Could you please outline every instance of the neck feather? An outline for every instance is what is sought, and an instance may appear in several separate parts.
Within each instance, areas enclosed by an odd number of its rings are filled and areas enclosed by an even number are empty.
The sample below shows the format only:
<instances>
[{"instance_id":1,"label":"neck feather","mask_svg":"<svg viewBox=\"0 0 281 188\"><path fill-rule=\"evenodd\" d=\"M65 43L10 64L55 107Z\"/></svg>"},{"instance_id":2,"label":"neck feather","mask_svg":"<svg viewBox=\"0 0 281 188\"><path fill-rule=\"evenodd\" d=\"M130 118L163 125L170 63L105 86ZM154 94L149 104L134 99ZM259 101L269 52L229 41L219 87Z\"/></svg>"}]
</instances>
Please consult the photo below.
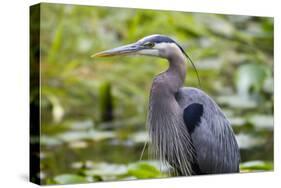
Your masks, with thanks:
<instances>
[{"instance_id":1,"label":"neck feather","mask_svg":"<svg viewBox=\"0 0 281 188\"><path fill-rule=\"evenodd\" d=\"M175 98L175 94L179 89L183 85L186 73L186 65L185 58L181 53L168 58L169 62L169 68L164 72L158 75L153 81L150 96L149 106L148 123L149 131L152 144L152 148L156 157L166 164L167 162L179 170L181 174L188 175L192 173L190 161L191 161L193 155L193 151L187 148L192 148L190 138L182 118L183 117L182 110Z\"/></svg>"},{"instance_id":2,"label":"neck feather","mask_svg":"<svg viewBox=\"0 0 281 188\"><path fill-rule=\"evenodd\" d=\"M155 94L157 98L161 95L170 95L174 96L174 94L178 91L181 86L182 88L185 79L186 73L186 59L185 57L180 50L175 50L174 53L167 58L169 63L169 65L168 69L164 72L157 75L153 81L151 92L152 95Z\"/></svg>"}]
</instances>

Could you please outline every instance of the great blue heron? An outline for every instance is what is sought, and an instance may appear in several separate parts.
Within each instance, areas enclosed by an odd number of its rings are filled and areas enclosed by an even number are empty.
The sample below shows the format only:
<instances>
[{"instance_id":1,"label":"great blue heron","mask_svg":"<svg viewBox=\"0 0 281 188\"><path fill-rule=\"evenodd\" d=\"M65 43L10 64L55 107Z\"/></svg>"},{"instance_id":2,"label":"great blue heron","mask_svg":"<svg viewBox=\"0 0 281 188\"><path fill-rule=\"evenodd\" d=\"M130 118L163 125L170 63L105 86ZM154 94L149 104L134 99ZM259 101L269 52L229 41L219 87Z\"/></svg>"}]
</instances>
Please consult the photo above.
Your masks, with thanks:
<instances>
[{"instance_id":1,"label":"great blue heron","mask_svg":"<svg viewBox=\"0 0 281 188\"><path fill-rule=\"evenodd\" d=\"M132 54L154 56L167 59L169 63L169 68L155 77L153 81L150 93L148 120L149 133L153 150L156 156L163 162L171 167L173 172L179 175L183 175L225 173L239 172L239 165L240 157L238 145L228 119L225 116L220 108L213 99L200 89L189 87L183 87L187 69L186 61L190 59L181 46L175 40L163 35L151 35L141 39L135 43L94 54L93 57L103 57L121 55L130 55Z\"/></svg>"}]
</instances>

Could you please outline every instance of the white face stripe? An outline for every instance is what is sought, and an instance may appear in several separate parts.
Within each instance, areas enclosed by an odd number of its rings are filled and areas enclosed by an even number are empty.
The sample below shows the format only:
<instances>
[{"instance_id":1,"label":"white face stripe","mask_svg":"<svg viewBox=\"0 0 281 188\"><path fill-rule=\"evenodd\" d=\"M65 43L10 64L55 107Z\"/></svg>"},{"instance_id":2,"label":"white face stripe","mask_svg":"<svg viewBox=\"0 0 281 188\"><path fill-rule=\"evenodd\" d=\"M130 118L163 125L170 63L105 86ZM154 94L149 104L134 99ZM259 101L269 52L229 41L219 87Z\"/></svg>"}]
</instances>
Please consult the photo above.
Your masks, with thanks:
<instances>
[{"instance_id":1,"label":"white face stripe","mask_svg":"<svg viewBox=\"0 0 281 188\"><path fill-rule=\"evenodd\" d=\"M160 43L156 43L154 47L152 48L159 49L163 49L174 48L178 48L180 50L178 46L174 43L166 42L162 42Z\"/></svg>"},{"instance_id":2,"label":"white face stripe","mask_svg":"<svg viewBox=\"0 0 281 188\"><path fill-rule=\"evenodd\" d=\"M159 51L156 49L152 49L154 48L150 49L144 49L137 52L137 54L146 55L155 56L159 56Z\"/></svg>"}]
</instances>

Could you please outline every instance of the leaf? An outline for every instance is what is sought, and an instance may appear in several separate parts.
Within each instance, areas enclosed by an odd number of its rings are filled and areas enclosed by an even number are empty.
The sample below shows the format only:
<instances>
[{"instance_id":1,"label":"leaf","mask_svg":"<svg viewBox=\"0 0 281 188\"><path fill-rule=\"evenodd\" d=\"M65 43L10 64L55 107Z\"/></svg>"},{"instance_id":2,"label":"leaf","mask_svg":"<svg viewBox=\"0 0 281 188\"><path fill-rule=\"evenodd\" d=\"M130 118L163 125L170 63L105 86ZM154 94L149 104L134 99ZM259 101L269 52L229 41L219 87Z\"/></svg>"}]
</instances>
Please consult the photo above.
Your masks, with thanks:
<instances>
[{"instance_id":1,"label":"leaf","mask_svg":"<svg viewBox=\"0 0 281 188\"><path fill-rule=\"evenodd\" d=\"M88 182L87 178L85 177L73 174L61 174L63 175L59 175L54 178L54 181L58 184L68 184L79 183L83 183Z\"/></svg>"},{"instance_id":2,"label":"leaf","mask_svg":"<svg viewBox=\"0 0 281 188\"><path fill-rule=\"evenodd\" d=\"M240 170L245 171L262 170L273 170L273 163L271 162L267 162L256 160L258 161L253 161L245 162L240 164Z\"/></svg>"},{"instance_id":3,"label":"leaf","mask_svg":"<svg viewBox=\"0 0 281 188\"><path fill-rule=\"evenodd\" d=\"M162 177L162 175L160 171L155 167L145 162L139 162L129 165L128 173L133 176L137 177L138 178L151 178Z\"/></svg>"},{"instance_id":4,"label":"leaf","mask_svg":"<svg viewBox=\"0 0 281 188\"><path fill-rule=\"evenodd\" d=\"M251 63L248 64L245 64L240 66L238 69L236 73L236 77L235 82L237 91L240 96L247 97L251 96L251 93L256 92L256 93L260 92L264 84L265 80L269 77L270 73L269 68L261 64Z\"/></svg>"},{"instance_id":5,"label":"leaf","mask_svg":"<svg viewBox=\"0 0 281 188\"><path fill-rule=\"evenodd\" d=\"M65 28L61 25L59 25L56 29L54 36L52 40L52 44L50 48L49 52L48 56L49 54L48 61L51 63L56 63L57 53L60 49L62 44L63 32L63 28Z\"/></svg>"}]
</instances>

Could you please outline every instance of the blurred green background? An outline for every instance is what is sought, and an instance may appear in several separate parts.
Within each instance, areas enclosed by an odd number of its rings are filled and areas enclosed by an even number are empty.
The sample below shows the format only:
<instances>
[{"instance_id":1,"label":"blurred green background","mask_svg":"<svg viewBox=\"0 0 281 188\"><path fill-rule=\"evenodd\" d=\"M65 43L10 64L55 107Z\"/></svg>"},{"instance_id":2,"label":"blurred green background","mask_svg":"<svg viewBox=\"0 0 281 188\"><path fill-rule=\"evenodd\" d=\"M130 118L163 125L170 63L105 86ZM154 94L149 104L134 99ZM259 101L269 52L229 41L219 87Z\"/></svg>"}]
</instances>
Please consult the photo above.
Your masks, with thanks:
<instances>
[{"instance_id":1,"label":"blurred green background","mask_svg":"<svg viewBox=\"0 0 281 188\"><path fill-rule=\"evenodd\" d=\"M165 34L177 40L193 60L199 72L203 90L207 92L217 102L231 122L241 150L241 170L245 172L249 171L272 170L273 164L273 18L164 11L101 7L52 4L41 4L40 42L41 90L41 163L39 175L43 183L51 184L56 183L60 184L86 182L147 178L166 177L165 168L160 173L158 161L149 158L146 149L140 161L143 145L147 141L146 120L149 91L153 77L167 68L166 60L150 57L120 57L100 59L93 59L89 57L94 53L136 41L145 36L153 34ZM194 69L189 63L185 86L199 87Z\"/></svg>"}]
</instances>

